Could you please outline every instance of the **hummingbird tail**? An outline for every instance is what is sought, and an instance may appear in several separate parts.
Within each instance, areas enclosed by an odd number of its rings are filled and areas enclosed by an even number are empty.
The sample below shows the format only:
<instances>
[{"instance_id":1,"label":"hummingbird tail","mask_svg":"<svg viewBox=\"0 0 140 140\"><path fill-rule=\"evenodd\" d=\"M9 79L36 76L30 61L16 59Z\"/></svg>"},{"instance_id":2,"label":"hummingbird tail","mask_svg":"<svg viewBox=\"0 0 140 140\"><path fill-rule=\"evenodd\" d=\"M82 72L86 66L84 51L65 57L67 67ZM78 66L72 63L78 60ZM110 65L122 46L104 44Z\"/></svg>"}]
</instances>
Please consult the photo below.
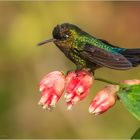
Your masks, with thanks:
<instances>
[{"instance_id":1,"label":"hummingbird tail","mask_svg":"<svg viewBox=\"0 0 140 140\"><path fill-rule=\"evenodd\" d=\"M140 48L136 48L138 49L127 49L120 53L124 56L132 63L133 67L135 67L139 65L140 65Z\"/></svg>"}]
</instances>

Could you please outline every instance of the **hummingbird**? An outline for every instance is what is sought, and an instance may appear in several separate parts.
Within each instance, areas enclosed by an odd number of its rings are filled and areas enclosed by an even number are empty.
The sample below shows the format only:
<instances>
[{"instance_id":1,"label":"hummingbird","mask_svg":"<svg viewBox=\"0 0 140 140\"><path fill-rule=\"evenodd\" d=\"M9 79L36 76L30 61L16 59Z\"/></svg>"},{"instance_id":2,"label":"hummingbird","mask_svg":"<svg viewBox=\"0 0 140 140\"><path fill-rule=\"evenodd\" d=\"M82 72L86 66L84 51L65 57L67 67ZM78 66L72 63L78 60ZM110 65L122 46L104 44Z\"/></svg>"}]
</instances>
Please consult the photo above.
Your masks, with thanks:
<instances>
[{"instance_id":1,"label":"hummingbird","mask_svg":"<svg viewBox=\"0 0 140 140\"><path fill-rule=\"evenodd\" d=\"M62 23L64 24L56 25L54 28L52 34L53 38L44 41L38 44L38 46L40 46L47 43L52 42L64 53L66 57L76 64L76 66L77 70L84 69L88 69L92 72L93 72L97 69L103 67L107 67L112 69L121 70L125 70L130 69L139 65L140 63L140 48L132 49L122 48L111 44L107 41L106 40L97 38L84 31L77 26L72 24L66 23Z\"/></svg>"}]
</instances>

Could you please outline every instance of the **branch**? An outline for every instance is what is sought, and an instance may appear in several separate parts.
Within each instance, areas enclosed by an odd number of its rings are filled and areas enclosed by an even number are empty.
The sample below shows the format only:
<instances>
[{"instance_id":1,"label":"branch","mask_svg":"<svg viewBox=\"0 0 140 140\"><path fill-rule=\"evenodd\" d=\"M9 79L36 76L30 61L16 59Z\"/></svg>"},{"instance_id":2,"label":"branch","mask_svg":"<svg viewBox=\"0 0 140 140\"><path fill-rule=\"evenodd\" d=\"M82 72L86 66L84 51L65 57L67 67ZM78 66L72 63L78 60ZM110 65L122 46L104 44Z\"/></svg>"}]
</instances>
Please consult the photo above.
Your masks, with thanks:
<instances>
[{"instance_id":1,"label":"branch","mask_svg":"<svg viewBox=\"0 0 140 140\"><path fill-rule=\"evenodd\" d=\"M95 77L95 81L96 80L107 83L111 84L120 85L119 83L111 81L101 78Z\"/></svg>"}]
</instances>

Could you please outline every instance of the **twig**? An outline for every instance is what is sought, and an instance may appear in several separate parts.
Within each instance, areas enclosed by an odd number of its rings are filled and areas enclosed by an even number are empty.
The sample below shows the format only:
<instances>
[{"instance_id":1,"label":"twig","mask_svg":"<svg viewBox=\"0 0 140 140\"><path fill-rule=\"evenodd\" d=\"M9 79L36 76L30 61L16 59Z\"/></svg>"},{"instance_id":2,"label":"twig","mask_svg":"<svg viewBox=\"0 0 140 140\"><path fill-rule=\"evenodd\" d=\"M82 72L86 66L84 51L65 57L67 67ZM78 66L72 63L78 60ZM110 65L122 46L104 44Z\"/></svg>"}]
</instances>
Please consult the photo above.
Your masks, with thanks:
<instances>
[{"instance_id":1,"label":"twig","mask_svg":"<svg viewBox=\"0 0 140 140\"><path fill-rule=\"evenodd\" d=\"M94 79L99 81L111 84L120 85L119 83L111 81L101 78L95 77Z\"/></svg>"}]
</instances>

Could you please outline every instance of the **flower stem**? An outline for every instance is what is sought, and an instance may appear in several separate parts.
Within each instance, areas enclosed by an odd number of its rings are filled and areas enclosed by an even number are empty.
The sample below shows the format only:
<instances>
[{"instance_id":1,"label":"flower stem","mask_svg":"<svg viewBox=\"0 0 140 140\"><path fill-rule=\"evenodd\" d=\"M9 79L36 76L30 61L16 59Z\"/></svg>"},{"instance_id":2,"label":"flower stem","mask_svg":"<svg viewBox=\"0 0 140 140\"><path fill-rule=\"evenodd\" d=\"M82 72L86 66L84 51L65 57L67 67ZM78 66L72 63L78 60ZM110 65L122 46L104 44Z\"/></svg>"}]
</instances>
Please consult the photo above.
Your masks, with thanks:
<instances>
[{"instance_id":1,"label":"flower stem","mask_svg":"<svg viewBox=\"0 0 140 140\"><path fill-rule=\"evenodd\" d=\"M101 78L95 77L95 81L96 80L107 83L111 84L120 85L119 83L111 81Z\"/></svg>"}]
</instances>

